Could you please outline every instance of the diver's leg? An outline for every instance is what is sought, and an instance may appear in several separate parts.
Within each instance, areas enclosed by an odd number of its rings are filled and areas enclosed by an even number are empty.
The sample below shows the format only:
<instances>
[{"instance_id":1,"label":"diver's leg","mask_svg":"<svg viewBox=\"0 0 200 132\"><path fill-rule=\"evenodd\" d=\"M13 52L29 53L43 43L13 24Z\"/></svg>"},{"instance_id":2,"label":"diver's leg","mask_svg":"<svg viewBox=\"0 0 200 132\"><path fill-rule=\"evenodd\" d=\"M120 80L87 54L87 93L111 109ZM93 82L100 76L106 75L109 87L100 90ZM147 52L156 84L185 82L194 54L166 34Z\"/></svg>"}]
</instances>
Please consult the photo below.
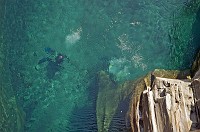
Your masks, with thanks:
<instances>
[{"instance_id":1,"label":"diver's leg","mask_svg":"<svg viewBox=\"0 0 200 132\"><path fill-rule=\"evenodd\" d=\"M39 60L37 65L35 67L36 70L39 70L40 68L40 66L41 64L51 60L49 57L44 57L46 58L43 58Z\"/></svg>"}]
</instances>

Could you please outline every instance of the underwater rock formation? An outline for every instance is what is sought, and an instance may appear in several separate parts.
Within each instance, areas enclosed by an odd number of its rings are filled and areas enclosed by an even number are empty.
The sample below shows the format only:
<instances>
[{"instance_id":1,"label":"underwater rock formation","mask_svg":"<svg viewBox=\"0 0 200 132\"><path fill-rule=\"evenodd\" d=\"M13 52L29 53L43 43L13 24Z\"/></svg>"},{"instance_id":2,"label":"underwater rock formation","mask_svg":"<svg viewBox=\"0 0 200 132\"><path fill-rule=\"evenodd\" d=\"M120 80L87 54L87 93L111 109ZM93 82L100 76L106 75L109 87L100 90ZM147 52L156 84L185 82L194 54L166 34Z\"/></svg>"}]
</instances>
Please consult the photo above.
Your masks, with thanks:
<instances>
[{"instance_id":1,"label":"underwater rock formation","mask_svg":"<svg viewBox=\"0 0 200 132\"><path fill-rule=\"evenodd\" d=\"M130 111L129 113L132 113L129 115L135 115L133 113L137 103L140 98L140 96L139 96L146 86L150 86L151 82L151 74L149 74L145 77L144 78L140 78L137 80L127 81L121 84L118 84L114 82L106 72L102 71L100 71L98 77L98 88L99 88L97 100L96 111L97 119L98 131L102 131L104 132L108 131L112 120L120 103L121 102L127 98L133 93L134 93L131 100ZM179 72L181 71L175 70L173 71L156 69L152 74L162 77L183 78L189 75L189 71ZM130 116L131 120L133 120L133 116ZM131 126L133 126L133 122L131 122Z\"/></svg>"},{"instance_id":2,"label":"underwater rock formation","mask_svg":"<svg viewBox=\"0 0 200 132\"><path fill-rule=\"evenodd\" d=\"M105 72L104 71L100 71L98 77L98 86L99 90L98 93L96 109L97 113L96 112L97 119L98 131L100 132L104 132L108 131L114 116L120 103L121 102L132 95L132 96L129 108L130 108L129 112L127 112L129 115L131 122L131 126L134 130L134 127L137 123L137 119L139 119L139 113L135 111L135 108L139 108L140 96L143 90L145 90L146 86L150 86L153 80L152 75L162 77L174 78L178 78L185 79L190 74L188 70L186 71L181 72L177 70L173 70L173 71L157 69L150 73L144 77L131 81L127 81L121 84L117 84L112 80L111 80L109 75ZM138 116L136 117L136 119L134 115ZM138 123L139 125L139 120ZM135 130L137 129L136 127Z\"/></svg>"},{"instance_id":3,"label":"underwater rock formation","mask_svg":"<svg viewBox=\"0 0 200 132\"><path fill-rule=\"evenodd\" d=\"M6 55L6 46L3 42L3 36L2 32L3 28L3 19L0 19L0 131L3 132L23 132L24 122L24 114L22 110L19 107L16 101L16 99L13 91L11 85L9 73L8 65L6 61L7 60ZM5 1L1 0L3 1L0 1L0 18L4 18L4 7Z\"/></svg>"},{"instance_id":4,"label":"underwater rock formation","mask_svg":"<svg viewBox=\"0 0 200 132\"><path fill-rule=\"evenodd\" d=\"M98 86L99 90L97 99L96 110L97 121L98 129L99 132L107 132L109 129L112 119L115 114L118 107L121 101L125 100L131 93L133 89L134 85L133 81L128 81L122 84L114 84L116 83L112 81L107 73L103 71L100 71L98 77Z\"/></svg>"}]
</instances>

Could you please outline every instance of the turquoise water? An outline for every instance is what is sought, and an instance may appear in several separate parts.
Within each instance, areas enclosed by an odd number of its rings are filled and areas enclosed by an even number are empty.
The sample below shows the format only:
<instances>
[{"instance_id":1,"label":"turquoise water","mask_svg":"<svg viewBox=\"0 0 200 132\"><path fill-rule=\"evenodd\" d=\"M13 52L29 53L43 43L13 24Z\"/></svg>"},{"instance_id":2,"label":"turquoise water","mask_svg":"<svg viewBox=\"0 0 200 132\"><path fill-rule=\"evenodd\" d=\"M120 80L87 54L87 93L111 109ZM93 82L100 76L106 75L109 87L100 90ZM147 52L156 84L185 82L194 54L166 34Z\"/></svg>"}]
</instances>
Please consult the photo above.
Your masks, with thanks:
<instances>
[{"instance_id":1,"label":"turquoise water","mask_svg":"<svg viewBox=\"0 0 200 132\"><path fill-rule=\"evenodd\" d=\"M97 131L96 114L96 101L98 90L96 82L96 75L98 71L105 70L112 75L114 80L119 83L129 80L137 78L156 68L175 69L181 69L188 68L193 55L189 56L186 60L182 61L189 52L185 54L188 43L182 43L181 48L177 48L169 39L169 33L173 25L173 14L179 15L180 10L186 5L183 0L169 2L162 0L158 1L110 0L49 0L18 0L14 1L8 0L6 4L5 23L5 42L10 45L9 54L10 68L12 75L12 85L16 92L19 101L26 113L26 122L25 131L30 132L47 132L51 131L56 132L70 131L75 132L82 132ZM60 53L67 55L71 61L69 62L65 61L62 65L64 68L49 81L46 75L47 69L46 70L47 63L42 64L37 71L35 67L40 59L47 56L44 50L45 47L50 47ZM119 126L110 127L110 131L120 131ZM125 121L121 121L121 127L125 126ZM178 58L173 58L174 53Z\"/></svg>"}]
</instances>

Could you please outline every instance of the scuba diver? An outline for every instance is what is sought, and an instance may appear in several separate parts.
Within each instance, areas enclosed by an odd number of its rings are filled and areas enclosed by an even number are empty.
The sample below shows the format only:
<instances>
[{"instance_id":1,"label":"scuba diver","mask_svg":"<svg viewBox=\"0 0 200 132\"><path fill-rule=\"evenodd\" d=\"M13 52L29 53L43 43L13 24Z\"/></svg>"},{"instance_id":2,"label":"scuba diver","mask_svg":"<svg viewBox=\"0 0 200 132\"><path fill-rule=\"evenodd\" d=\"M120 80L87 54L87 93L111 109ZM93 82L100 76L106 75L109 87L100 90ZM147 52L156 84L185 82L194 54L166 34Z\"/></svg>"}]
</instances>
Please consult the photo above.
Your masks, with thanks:
<instances>
[{"instance_id":1,"label":"scuba diver","mask_svg":"<svg viewBox=\"0 0 200 132\"><path fill-rule=\"evenodd\" d=\"M48 47L44 49L45 51L49 56L50 57L45 57L39 60L37 65L35 67L36 70L39 70L40 69L40 65L46 62L47 62L46 68L47 70L46 74L48 79L53 79L57 72L58 72L62 69L64 68L61 65L63 62L65 58L69 61L69 58L66 56L60 53L56 53L56 51ZM54 57L53 59L51 58Z\"/></svg>"}]
</instances>

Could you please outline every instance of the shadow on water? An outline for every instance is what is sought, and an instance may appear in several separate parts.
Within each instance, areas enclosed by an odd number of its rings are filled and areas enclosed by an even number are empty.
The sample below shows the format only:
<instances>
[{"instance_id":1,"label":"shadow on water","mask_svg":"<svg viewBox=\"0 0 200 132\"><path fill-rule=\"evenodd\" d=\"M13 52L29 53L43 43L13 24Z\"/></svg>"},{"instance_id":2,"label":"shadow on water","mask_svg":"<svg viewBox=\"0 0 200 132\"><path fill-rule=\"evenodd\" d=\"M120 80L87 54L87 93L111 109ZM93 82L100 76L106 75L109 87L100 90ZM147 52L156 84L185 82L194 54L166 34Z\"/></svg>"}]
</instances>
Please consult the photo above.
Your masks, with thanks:
<instances>
[{"instance_id":1,"label":"shadow on water","mask_svg":"<svg viewBox=\"0 0 200 132\"><path fill-rule=\"evenodd\" d=\"M69 127L70 132L96 132L98 131L97 126L96 109L96 104L98 92L98 87L97 76L93 76L93 78L91 78L91 82L89 87L88 90L89 95L88 98L88 105L85 106L81 108L74 108L72 115L71 113L70 122L70 129Z\"/></svg>"},{"instance_id":2,"label":"shadow on water","mask_svg":"<svg viewBox=\"0 0 200 132\"><path fill-rule=\"evenodd\" d=\"M187 49L182 59L184 62L182 66L184 68L189 68L192 64L194 60L196 57L196 56L200 49L200 8L198 8L198 11L197 11L195 20L192 26L192 28L190 40L186 40L188 41Z\"/></svg>"},{"instance_id":3,"label":"shadow on water","mask_svg":"<svg viewBox=\"0 0 200 132\"><path fill-rule=\"evenodd\" d=\"M195 56L200 49L200 9L199 7L197 14L196 15L196 19L192 27L192 39L193 37L192 45L194 49L195 53Z\"/></svg>"},{"instance_id":4,"label":"shadow on water","mask_svg":"<svg viewBox=\"0 0 200 132\"><path fill-rule=\"evenodd\" d=\"M131 131L130 123L128 118L127 113L129 109L130 96L125 99L126 100L121 101L118 107L114 116L113 117L109 130L109 132L130 132L128 131L132 132Z\"/></svg>"}]
</instances>

